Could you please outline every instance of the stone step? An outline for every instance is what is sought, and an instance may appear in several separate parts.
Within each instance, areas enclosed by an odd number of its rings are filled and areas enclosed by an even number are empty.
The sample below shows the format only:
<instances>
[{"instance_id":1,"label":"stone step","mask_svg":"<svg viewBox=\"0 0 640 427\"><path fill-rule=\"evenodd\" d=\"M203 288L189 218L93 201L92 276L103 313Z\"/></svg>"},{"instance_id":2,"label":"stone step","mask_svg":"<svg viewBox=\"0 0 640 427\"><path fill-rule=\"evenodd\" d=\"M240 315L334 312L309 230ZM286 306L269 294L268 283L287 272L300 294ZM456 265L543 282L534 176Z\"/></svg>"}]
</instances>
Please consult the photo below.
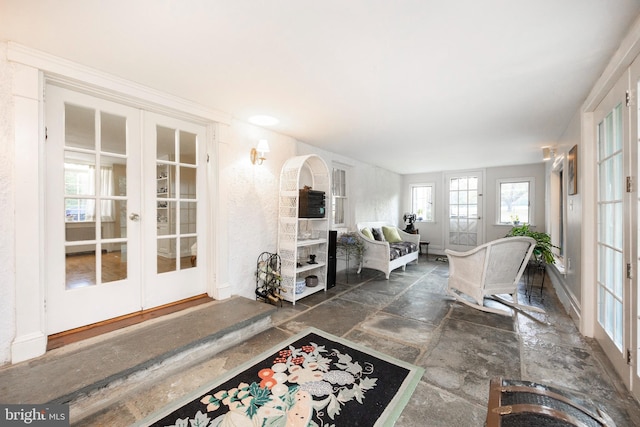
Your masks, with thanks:
<instances>
[{"instance_id":1,"label":"stone step","mask_svg":"<svg viewBox=\"0 0 640 427\"><path fill-rule=\"evenodd\" d=\"M53 350L39 358L13 365L0 368L0 393L3 403L62 403L70 405L71 419L76 422L112 404L128 394L158 378L186 368L241 342L267 329L272 325L271 314L277 309L273 306L241 297L234 297L226 300L208 303Z\"/></svg>"}]
</instances>

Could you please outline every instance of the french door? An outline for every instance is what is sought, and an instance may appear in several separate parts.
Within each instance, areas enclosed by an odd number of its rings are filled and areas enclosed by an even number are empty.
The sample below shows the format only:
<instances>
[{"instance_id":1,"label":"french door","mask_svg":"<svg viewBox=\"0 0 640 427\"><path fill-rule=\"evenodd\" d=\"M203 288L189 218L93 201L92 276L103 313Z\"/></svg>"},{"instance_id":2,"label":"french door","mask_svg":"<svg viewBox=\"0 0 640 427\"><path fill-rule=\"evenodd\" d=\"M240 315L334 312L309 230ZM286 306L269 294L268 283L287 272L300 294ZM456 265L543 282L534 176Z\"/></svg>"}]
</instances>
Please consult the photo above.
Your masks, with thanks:
<instances>
[{"instance_id":1,"label":"french door","mask_svg":"<svg viewBox=\"0 0 640 427\"><path fill-rule=\"evenodd\" d=\"M636 354L638 326L631 318L637 317L637 279L633 279L632 264L637 238L633 238L635 203L631 189L627 187L627 179L637 167L632 155L635 150L631 141L637 141L637 137L632 138L630 133L632 129L631 109L626 104L626 96L629 89L629 74L627 71L595 110L596 134L596 168L597 172L596 197L597 230L596 239L596 303L595 336L627 387L632 390L638 387L637 370L632 368L635 364L632 355Z\"/></svg>"},{"instance_id":2,"label":"french door","mask_svg":"<svg viewBox=\"0 0 640 427\"><path fill-rule=\"evenodd\" d=\"M203 166L206 162L205 139L205 129L201 126L165 116L145 112L144 183L150 183L151 191L145 191L144 204L148 219L143 225L146 247L144 259L148 274L144 284L144 308L159 306L205 292L204 268L198 268L206 256L206 246L204 240L198 238L201 229L206 222L205 175Z\"/></svg>"},{"instance_id":3,"label":"french door","mask_svg":"<svg viewBox=\"0 0 640 427\"><path fill-rule=\"evenodd\" d=\"M446 185L448 218L445 227L445 248L460 251L466 251L482 243L484 238L483 234L482 219L483 206L482 201L482 174L479 170L460 174L445 174Z\"/></svg>"},{"instance_id":4,"label":"french door","mask_svg":"<svg viewBox=\"0 0 640 427\"><path fill-rule=\"evenodd\" d=\"M201 239L205 201L203 162L205 131L203 127L157 115L50 84L46 89L46 173L45 204L48 218L45 225L46 245L46 330L49 335L175 301L206 292L204 268L200 265L207 248Z\"/></svg>"}]
</instances>

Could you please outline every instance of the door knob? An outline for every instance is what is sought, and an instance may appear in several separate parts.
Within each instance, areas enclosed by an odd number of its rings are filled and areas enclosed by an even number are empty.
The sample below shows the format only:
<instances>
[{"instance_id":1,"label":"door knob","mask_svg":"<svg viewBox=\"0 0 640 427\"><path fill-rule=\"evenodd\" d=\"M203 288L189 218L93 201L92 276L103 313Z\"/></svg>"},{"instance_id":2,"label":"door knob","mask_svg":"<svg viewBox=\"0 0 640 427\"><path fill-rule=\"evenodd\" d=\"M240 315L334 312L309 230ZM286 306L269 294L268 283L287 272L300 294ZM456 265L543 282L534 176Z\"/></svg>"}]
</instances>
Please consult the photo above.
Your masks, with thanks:
<instances>
[{"instance_id":1,"label":"door knob","mask_svg":"<svg viewBox=\"0 0 640 427\"><path fill-rule=\"evenodd\" d=\"M129 215L129 219L133 221L139 221L140 217L140 215L136 213L132 213Z\"/></svg>"}]
</instances>

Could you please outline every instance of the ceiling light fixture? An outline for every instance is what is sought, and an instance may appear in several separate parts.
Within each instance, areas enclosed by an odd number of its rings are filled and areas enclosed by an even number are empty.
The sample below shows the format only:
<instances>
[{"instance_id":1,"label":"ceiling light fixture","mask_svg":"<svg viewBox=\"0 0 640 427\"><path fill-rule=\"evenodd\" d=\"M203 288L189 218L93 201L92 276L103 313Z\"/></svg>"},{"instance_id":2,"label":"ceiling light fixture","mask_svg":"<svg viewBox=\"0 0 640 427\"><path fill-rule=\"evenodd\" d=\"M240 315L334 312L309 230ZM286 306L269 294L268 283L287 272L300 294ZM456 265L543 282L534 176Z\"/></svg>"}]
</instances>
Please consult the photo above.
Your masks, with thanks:
<instances>
[{"instance_id":1,"label":"ceiling light fixture","mask_svg":"<svg viewBox=\"0 0 640 427\"><path fill-rule=\"evenodd\" d=\"M250 153L250 157L252 164L262 165L263 161L266 160L265 153L270 151L267 139L260 139L256 148L252 148Z\"/></svg>"},{"instance_id":2,"label":"ceiling light fixture","mask_svg":"<svg viewBox=\"0 0 640 427\"><path fill-rule=\"evenodd\" d=\"M274 117L266 115L255 115L249 118L250 123L260 126L271 126L275 125L279 123L278 119Z\"/></svg>"}]
</instances>

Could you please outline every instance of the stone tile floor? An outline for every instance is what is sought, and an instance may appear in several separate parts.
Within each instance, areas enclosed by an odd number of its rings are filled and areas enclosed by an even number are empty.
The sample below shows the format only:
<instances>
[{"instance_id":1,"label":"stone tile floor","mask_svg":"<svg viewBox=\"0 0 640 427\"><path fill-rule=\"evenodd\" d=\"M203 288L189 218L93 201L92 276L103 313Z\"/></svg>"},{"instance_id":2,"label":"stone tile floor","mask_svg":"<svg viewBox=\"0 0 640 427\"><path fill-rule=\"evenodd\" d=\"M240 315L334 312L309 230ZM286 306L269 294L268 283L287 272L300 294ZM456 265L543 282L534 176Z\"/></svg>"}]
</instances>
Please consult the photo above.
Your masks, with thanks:
<instances>
[{"instance_id":1,"label":"stone tile floor","mask_svg":"<svg viewBox=\"0 0 640 427\"><path fill-rule=\"evenodd\" d=\"M445 293L448 271L447 263L427 261L422 257L419 265L409 265L405 271L396 270L387 281L381 273L365 269L360 276L351 271L347 281L343 271L336 287L298 301L295 306L287 303L272 315L274 326L186 370L159 380L97 414L79 421L77 425L128 425L262 352L294 333L312 326L365 345L425 368L425 374L396 424L400 426L483 426L485 421L490 379L498 376L539 382L576 393L600 405L620 427L640 425L640 406L627 392L596 343L581 336L550 287L546 285L542 300L536 290L530 304L545 307L547 314L519 313L512 317L481 312L455 302Z\"/></svg>"}]
</instances>

